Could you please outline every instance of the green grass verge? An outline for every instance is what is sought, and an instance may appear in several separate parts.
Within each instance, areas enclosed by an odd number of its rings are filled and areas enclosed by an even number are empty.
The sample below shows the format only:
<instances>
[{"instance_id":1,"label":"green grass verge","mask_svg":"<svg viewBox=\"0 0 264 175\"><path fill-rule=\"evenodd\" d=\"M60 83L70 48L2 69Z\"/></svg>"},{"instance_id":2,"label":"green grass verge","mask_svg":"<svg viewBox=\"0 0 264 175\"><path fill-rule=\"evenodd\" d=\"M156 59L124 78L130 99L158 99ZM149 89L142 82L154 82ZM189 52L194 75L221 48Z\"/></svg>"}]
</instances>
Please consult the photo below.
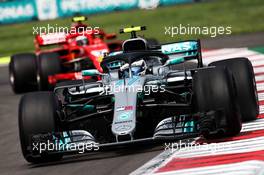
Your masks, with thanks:
<instances>
[{"instance_id":1,"label":"green grass verge","mask_svg":"<svg viewBox=\"0 0 264 175\"><path fill-rule=\"evenodd\" d=\"M225 26L223 27L232 26L232 34L248 33L253 32L264 31L264 12L263 0L218 0L216 1L192 4L188 4L166 7L159 7L158 9L149 11L145 10L134 10L122 12L117 12L92 16L90 17L88 22L94 26L98 26L104 29L108 32L116 32L121 28L132 25L146 25L149 29L143 33L147 37L154 37L163 42L168 41L173 41L183 39L198 38L209 37L204 35L201 36L197 35L178 35L173 38L164 34L165 31L164 26L177 26L180 24L194 26ZM10 55L15 53L31 51L34 50L33 43L33 26L48 26L46 24L62 26L69 26L70 22L70 18L66 18L62 19L58 19L50 21L37 21L25 23L1 26L0 29L0 56ZM128 37L128 36L123 35L119 38L124 39Z\"/></svg>"},{"instance_id":2,"label":"green grass verge","mask_svg":"<svg viewBox=\"0 0 264 175\"><path fill-rule=\"evenodd\" d=\"M263 54L264 54L264 47L257 47L253 48L251 48L249 49Z\"/></svg>"}]
</instances>

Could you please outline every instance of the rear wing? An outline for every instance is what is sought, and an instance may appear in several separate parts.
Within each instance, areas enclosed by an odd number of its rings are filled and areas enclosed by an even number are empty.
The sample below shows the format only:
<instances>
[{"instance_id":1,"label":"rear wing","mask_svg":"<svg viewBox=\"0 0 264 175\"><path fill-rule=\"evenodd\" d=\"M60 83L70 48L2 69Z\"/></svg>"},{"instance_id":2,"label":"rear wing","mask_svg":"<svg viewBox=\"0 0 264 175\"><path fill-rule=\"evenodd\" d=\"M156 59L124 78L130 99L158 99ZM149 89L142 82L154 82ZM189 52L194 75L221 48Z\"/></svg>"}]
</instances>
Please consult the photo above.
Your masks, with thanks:
<instances>
[{"instance_id":1,"label":"rear wing","mask_svg":"<svg viewBox=\"0 0 264 175\"><path fill-rule=\"evenodd\" d=\"M186 61L196 59L198 60L198 67L202 67L203 65L202 60L201 49L200 40L186 40L188 41L184 41L171 43L162 44L161 47L161 51L162 53L167 55L170 57L183 57Z\"/></svg>"},{"instance_id":2,"label":"rear wing","mask_svg":"<svg viewBox=\"0 0 264 175\"><path fill-rule=\"evenodd\" d=\"M39 46L42 46L51 45L65 43L67 39L67 37L66 33L50 33L48 34L36 35L35 41L36 41Z\"/></svg>"}]
</instances>

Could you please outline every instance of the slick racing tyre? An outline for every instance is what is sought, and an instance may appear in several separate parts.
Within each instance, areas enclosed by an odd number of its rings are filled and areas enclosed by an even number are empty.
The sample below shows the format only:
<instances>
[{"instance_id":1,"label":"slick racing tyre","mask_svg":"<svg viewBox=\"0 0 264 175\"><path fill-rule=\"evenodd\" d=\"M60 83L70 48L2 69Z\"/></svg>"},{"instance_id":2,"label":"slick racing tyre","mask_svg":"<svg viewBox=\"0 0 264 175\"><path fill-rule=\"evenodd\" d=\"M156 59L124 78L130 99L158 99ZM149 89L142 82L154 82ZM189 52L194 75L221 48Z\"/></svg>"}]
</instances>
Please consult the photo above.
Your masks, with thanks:
<instances>
[{"instance_id":1,"label":"slick racing tyre","mask_svg":"<svg viewBox=\"0 0 264 175\"><path fill-rule=\"evenodd\" d=\"M61 61L59 57L59 54L55 53L41 53L38 58L38 80L39 90L43 90L41 91L47 90L51 90L52 88L48 81L48 76L50 75L54 75L60 73L61 73Z\"/></svg>"},{"instance_id":2,"label":"slick racing tyre","mask_svg":"<svg viewBox=\"0 0 264 175\"><path fill-rule=\"evenodd\" d=\"M56 122L58 106L58 101L55 95L51 92L32 92L34 93L29 93L23 96L20 102L19 107L19 131L21 147L24 158L29 162L34 163L39 163L43 162L59 160L62 158L62 154L54 154L50 155L44 154L40 154L40 157L34 157L28 148L33 147L32 142L32 136L38 134L48 133L58 131L56 126Z\"/></svg>"},{"instance_id":3,"label":"slick racing tyre","mask_svg":"<svg viewBox=\"0 0 264 175\"><path fill-rule=\"evenodd\" d=\"M257 117L259 113L258 95L257 92L255 77L252 64L251 63L247 58L233 58L227 60L217 61L210 64L208 65L210 66L223 67L227 67L232 73L234 77L238 95L238 101L242 118L242 121L248 121L255 120Z\"/></svg>"},{"instance_id":4,"label":"slick racing tyre","mask_svg":"<svg viewBox=\"0 0 264 175\"><path fill-rule=\"evenodd\" d=\"M37 74L36 55L34 54L29 53L25 53L23 54L17 54L12 56L9 65L9 77L10 83L14 92L17 93L23 93L25 92L37 90Z\"/></svg>"},{"instance_id":5,"label":"slick racing tyre","mask_svg":"<svg viewBox=\"0 0 264 175\"><path fill-rule=\"evenodd\" d=\"M227 136L235 136L240 132L241 128L241 119L236 98L236 94L233 79L231 73L225 68L215 68L211 68L198 70L198 72L194 74L193 85L194 97L195 105L199 113L205 113L210 111L221 112L221 115L215 117L215 122L208 126L204 126L201 124L201 128L206 129L203 127L214 128L214 126L219 126L215 128L217 132L206 132L202 133L205 138L219 138Z\"/></svg>"}]
</instances>

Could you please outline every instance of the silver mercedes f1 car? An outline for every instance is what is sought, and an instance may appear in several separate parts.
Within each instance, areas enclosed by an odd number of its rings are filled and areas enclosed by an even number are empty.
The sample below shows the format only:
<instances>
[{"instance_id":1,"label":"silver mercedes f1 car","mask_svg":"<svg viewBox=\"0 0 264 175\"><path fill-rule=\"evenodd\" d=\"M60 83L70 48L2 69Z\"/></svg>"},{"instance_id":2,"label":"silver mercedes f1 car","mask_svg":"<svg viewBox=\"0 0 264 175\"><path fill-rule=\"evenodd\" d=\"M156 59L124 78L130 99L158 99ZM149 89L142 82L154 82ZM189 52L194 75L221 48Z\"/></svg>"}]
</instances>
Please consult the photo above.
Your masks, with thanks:
<instances>
[{"instance_id":1,"label":"silver mercedes f1 car","mask_svg":"<svg viewBox=\"0 0 264 175\"><path fill-rule=\"evenodd\" d=\"M123 51L111 53L105 57L101 63L103 73L95 69L82 71L82 77L91 76L100 77L98 81L74 81L58 83L53 92L35 92L24 95L20 101L19 110L19 124L20 138L23 155L28 162L36 163L61 159L67 153L71 153L103 150L110 147L124 146L133 144L172 141L193 137L202 136L207 139L214 139L234 136L240 133L242 121L255 120L259 111L255 79L251 62L246 58L235 58L214 62L207 66L203 65L200 42L199 40L191 40L158 45L149 45L145 39L136 36L136 31L145 29L145 27L124 28L121 33L131 33L131 38L123 42ZM195 62L196 66L187 68L187 62Z\"/></svg>"}]
</instances>

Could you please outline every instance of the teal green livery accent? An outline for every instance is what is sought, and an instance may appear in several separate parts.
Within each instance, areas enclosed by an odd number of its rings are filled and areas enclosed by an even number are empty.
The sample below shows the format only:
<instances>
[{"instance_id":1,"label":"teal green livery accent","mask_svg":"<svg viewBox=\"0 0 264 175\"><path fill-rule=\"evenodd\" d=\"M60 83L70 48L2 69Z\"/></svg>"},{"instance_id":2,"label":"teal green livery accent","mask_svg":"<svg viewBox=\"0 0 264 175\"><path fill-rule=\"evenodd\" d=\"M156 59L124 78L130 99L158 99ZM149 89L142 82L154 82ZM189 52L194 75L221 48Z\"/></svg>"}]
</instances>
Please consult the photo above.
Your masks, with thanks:
<instances>
[{"instance_id":1,"label":"teal green livery accent","mask_svg":"<svg viewBox=\"0 0 264 175\"><path fill-rule=\"evenodd\" d=\"M137 95L138 99L143 100L144 98L144 96L145 94L141 92L142 93L138 93Z\"/></svg>"},{"instance_id":2,"label":"teal green livery accent","mask_svg":"<svg viewBox=\"0 0 264 175\"><path fill-rule=\"evenodd\" d=\"M181 63L185 61L184 57L180 57L176 58L169 60L168 65L173 65Z\"/></svg>"},{"instance_id":3,"label":"teal green livery accent","mask_svg":"<svg viewBox=\"0 0 264 175\"><path fill-rule=\"evenodd\" d=\"M92 70L83 70L82 72L82 76L98 76L100 74L98 70L94 69L90 69Z\"/></svg>"},{"instance_id":4,"label":"teal green livery accent","mask_svg":"<svg viewBox=\"0 0 264 175\"><path fill-rule=\"evenodd\" d=\"M183 132L186 133L194 132L194 128L193 130L194 126L194 121L188 121L190 122L186 122L184 126Z\"/></svg>"},{"instance_id":5,"label":"teal green livery accent","mask_svg":"<svg viewBox=\"0 0 264 175\"><path fill-rule=\"evenodd\" d=\"M167 54L175 54L184 52L197 51L198 47L198 45L197 41L187 41L183 42L179 42L177 43L166 44L162 45L161 48L162 53Z\"/></svg>"},{"instance_id":6,"label":"teal green livery accent","mask_svg":"<svg viewBox=\"0 0 264 175\"><path fill-rule=\"evenodd\" d=\"M111 69L115 69L121 67L122 65L120 61L115 61L107 64L109 65L107 67Z\"/></svg>"},{"instance_id":7,"label":"teal green livery accent","mask_svg":"<svg viewBox=\"0 0 264 175\"><path fill-rule=\"evenodd\" d=\"M91 111L94 110L95 106L94 108L94 105L90 105L76 104L71 104L66 106L74 108L78 107L82 107L83 110Z\"/></svg>"}]
</instances>

